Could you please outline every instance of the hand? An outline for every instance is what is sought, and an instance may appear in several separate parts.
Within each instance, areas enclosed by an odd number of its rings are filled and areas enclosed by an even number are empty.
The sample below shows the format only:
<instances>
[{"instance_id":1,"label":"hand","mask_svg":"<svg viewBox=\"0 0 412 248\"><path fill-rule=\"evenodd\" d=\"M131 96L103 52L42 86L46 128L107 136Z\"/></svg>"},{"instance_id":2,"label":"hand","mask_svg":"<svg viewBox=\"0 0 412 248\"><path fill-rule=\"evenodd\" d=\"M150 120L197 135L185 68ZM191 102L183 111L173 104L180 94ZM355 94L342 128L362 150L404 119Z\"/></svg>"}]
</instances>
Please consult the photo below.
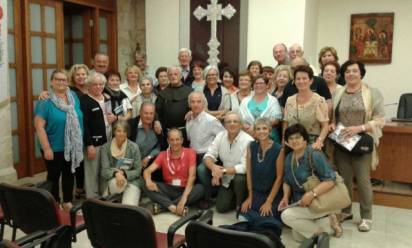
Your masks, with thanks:
<instances>
[{"instance_id":1,"label":"hand","mask_svg":"<svg viewBox=\"0 0 412 248\"><path fill-rule=\"evenodd\" d=\"M155 121L154 124L153 128L154 128L155 133L159 135L162 133L162 127L160 122L159 121Z\"/></svg>"},{"instance_id":2,"label":"hand","mask_svg":"<svg viewBox=\"0 0 412 248\"><path fill-rule=\"evenodd\" d=\"M252 197L250 196L242 203L241 208L241 213L245 213L251 208L252 204Z\"/></svg>"},{"instance_id":3,"label":"hand","mask_svg":"<svg viewBox=\"0 0 412 248\"><path fill-rule=\"evenodd\" d=\"M345 139L347 139L353 136L354 135L359 133L362 132L362 127L360 126L352 126L344 128L341 132L342 137Z\"/></svg>"},{"instance_id":4,"label":"hand","mask_svg":"<svg viewBox=\"0 0 412 248\"><path fill-rule=\"evenodd\" d=\"M310 204L314 198L314 196L312 192L306 192L303 196L300 201L300 206L305 207L309 205L310 205Z\"/></svg>"},{"instance_id":5,"label":"hand","mask_svg":"<svg viewBox=\"0 0 412 248\"><path fill-rule=\"evenodd\" d=\"M336 128L336 124L335 123L331 123L328 127L329 132L331 132L335 130Z\"/></svg>"},{"instance_id":6,"label":"hand","mask_svg":"<svg viewBox=\"0 0 412 248\"><path fill-rule=\"evenodd\" d=\"M142 161L142 168L146 168L147 167L150 160L150 159L147 155Z\"/></svg>"},{"instance_id":7,"label":"hand","mask_svg":"<svg viewBox=\"0 0 412 248\"><path fill-rule=\"evenodd\" d=\"M212 176L214 177L221 178L223 175L223 167L221 166L219 166L215 164L213 167L211 173L212 171Z\"/></svg>"},{"instance_id":8,"label":"hand","mask_svg":"<svg viewBox=\"0 0 412 248\"><path fill-rule=\"evenodd\" d=\"M317 140L316 142L312 144L312 148L315 150L319 150L320 151L324 145L322 141L321 140Z\"/></svg>"},{"instance_id":9,"label":"hand","mask_svg":"<svg viewBox=\"0 0 412 248\"><path fill-rule=\"evenodd\" d=\"M87 147L87 158L88 160L92 160L95 159L96 155L96 150L94 146L92 145L91 145Z\"/></svg>"},{"instance_id":10,"label":"hand","mask_svg":"<svg viewBox=\"0 0 412 248\"><path fill-rule=\"evenodd\" d=\"M186 200L183 196L177 205L176 209L176 213L179 215L183 215L185 208Z\"/></svg>"},{"instance_id":11,"label":"hand","mask_svg":"<svg viewBox=\"0 0 412 248\"><path fill-rule=\"evenodd\" d=\"M108 113L107 116L107 120L109 124L111 124L117 120L116 114L115 116L113 113Z\"/></svg>"},{"instance_id":12,"label":"hand","mask_svg":"<svg viewBox=\"0 0 412 248\"><path fill-rule=\"evenodd\" d=\"M53 160L54 158L54 153L52 149L50 148L46 149L44 151L44 156L45 160Z\"/></svg>"},{"instance_id":13,"label":"hand","mask_svg":"<svg viewBox=\"0 0 412 248\"><path fill-rule=\"evenodd\" d=\"M42 91L39 96L38 100L47 100L49 98L49 94L48 91Z\"/></svg>"},{"instance_id":14,"label":"hand","mask_svg":"<svg viewBox=\"0 0 412 248\"><path fill-rule=\"evenodd\" d=\"M189 121L193 119L193 115L192 111L188 111L185 116L184 119L187 121Z\"/></svg>"},{"instance_id":15,"label":"hand","mask_svg":"<svg viewBox=\"0 0 412 248\"><path fill-rule=\"evenodd\" d=\"M124 175L124 172L120 170L117 170L116 174L115 172L116 185L119 187L123 187L126 182L126 179Z\"/></svg>"},{"instance_id":16,"label":"hand","mask_svg":"<svg viewBox=\"0 0 412 248\"><path fill-rule=\"evenodd\" d=\"M286 198L282 198L282 199L278 206L278 211L288 206L288 199Z\"/></svg>"},{"instance_id":17,"label":"hand","mask_svg":"<svg viewBox=\"0 0 412 248\"><path fill-rule=\"evenodd\" d=\"M260 212L261 216L273 216L272 207L272 203L267 201L260 207Z\"/></svg>"},{"instance_id":18,"label":"hand","mask_svg":"<svg viewBox=\"0 0 412 248\"><path fill-rule=\"evenodd\" d=\"M146 184L147 188L151 191L159 192L159 190L156 184L152 181L147 181Z\"/></svg>"},{"instance_id":19,"label":"hand","mask_svg":"<svg viewBox=\"0 0 412 248\"><path fill-rule=\"evenodd\" d=\"M212 186L219 186L220 184L220 178L214 177L212 179Z\"/></svg>"}]
</instances>

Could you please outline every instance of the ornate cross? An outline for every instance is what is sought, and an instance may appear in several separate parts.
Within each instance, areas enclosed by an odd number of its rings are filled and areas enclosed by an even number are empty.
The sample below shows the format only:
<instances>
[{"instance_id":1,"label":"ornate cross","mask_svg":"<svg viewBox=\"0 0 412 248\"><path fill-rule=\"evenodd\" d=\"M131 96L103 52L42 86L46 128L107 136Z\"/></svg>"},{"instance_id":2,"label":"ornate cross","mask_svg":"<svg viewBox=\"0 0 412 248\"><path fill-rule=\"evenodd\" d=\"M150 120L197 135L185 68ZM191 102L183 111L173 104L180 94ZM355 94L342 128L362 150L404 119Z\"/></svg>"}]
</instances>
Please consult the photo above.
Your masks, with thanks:
<instances>
[{"instance_id":1,"label":"ornate cross","mask_svg":"<svg viewBox=\"0 0 412 248\"><path fill-rule=\"evenodd\" d=\"M220 46L220 42L218 41L216 33L217 31L217 21L221 21L223 15L229 20L236 12L233 6L229 4L224 8L222 8L222 5L217 3L219 0L210 0L211 4L207 4L207 10L200 6L197 7L193 13L196 18L200 21L203 17L207 16L207 21L211 21L211 37L208 43L209 49L208 53L209 55L207 62L211 65L217 66L220 61L218 57L219 52L218 47Z\"/></svg>"}]
</instances>

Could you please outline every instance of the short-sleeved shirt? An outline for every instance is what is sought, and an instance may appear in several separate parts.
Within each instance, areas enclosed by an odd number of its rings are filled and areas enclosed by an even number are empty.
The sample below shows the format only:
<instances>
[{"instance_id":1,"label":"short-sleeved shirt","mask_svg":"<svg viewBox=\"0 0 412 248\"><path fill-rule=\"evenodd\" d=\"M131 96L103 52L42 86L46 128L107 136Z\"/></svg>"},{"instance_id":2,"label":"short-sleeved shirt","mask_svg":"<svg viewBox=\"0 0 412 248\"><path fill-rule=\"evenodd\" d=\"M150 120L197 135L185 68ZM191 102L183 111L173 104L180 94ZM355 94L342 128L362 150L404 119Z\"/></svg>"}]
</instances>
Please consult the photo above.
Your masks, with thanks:
<instances>
[{"instance_id":1,"label":"short-sleeved shirt","mask_svg":"<svg viewBox=\"0 0 412 248\"><path fill-rule=\"evenodd\" d=\"M36 105L34 112L34 115L39 117L46 121L45 130L51 147L54 152L59 152L64 151L64 138L66 122L66 113L58 108L56 106L50 99L39 101ZM83 134L83 115L80 108L80 103L78 98L76 94L72 91L70 92L74 99L74 106L79 122Z\"/></svg>"},{"instance_id":2,"label":"short-sleeved shirt","mask_svg":"<svg viewBox=\"0 0 412 248\"><path fill-rule=\"evenodd\" d=\"M249 101L248 106L247 106L250 112L253 116L256 119L260 117L262 113L266 110L268 102L268 97L266 96L263 101L262 101L258 103L253 98Z\"/></svg>"},{"instance_id":3,"label":"short-sleeved shirt","mask_svg":"<svg viewBox=\"0 0 412 248\"><path fill-rule=\"evenodd\" d=\"M361 125L364 123L366 112L362 96L362 91L359 91L355 93L349 93L345 92L343 93L339 104L338 115L337 121L342 123L345 126L350 126Z\"/></svg>"},{"instance_id":4,"label":"short-sleeved shirt","mask_svg":"<svg viewBox=\"0 0 412 248\"><path fill-rule=\"evenodd\" d=\"M196 166L196 153L193 149L189 148L183 148L180 158L171 158L171 151L168 149L165 151L160 152L154 163L156 163L161 170L163 175L163 179L166 184L183 187L187 185L189 174L189 170L192 166ZM180 185L176 185L175 182L179 182Z\"/></svg>"}]
</instances>

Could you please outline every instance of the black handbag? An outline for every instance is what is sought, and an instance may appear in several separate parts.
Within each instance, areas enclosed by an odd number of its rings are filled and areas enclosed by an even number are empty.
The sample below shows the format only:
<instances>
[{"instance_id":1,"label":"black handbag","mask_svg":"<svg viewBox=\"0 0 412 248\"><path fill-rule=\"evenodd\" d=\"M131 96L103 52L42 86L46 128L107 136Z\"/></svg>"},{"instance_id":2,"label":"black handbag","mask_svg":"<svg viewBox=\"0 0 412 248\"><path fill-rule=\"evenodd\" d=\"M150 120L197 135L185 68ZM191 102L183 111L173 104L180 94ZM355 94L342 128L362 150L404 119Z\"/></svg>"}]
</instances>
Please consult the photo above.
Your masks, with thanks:
<instances>
[{"instance_id":1,"label":"black handbag","mask_svg":"<svg viewBox=\"0 0 412 248\"><path fill-rule=\"evenodd\" d=\"M361 138L356 144L351 151L350 151L343 146L336 142L335 143L335 147L343 151L351 154L360 156L361 155L372 153L372 152L374 148L374 141L372 137L366 133L361 133L357 134L362 137Z\"/></svg>"}]
</instances>

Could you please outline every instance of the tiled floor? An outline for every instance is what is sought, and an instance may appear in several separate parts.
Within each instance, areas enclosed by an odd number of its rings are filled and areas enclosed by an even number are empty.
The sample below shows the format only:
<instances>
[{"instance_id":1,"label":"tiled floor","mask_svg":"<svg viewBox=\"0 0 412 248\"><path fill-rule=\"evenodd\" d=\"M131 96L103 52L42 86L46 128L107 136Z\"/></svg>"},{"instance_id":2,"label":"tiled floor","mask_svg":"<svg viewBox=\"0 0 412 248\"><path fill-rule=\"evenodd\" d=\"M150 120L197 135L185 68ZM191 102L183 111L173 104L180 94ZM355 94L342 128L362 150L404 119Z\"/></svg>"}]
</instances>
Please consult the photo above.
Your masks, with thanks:
<instances>
[{"instance_id":1,"label":"tiled floor","mask_svg":"<svg viewBox=\"0 0 412 248\"><path fill-rule=\"evenodd\" d=\"M366 248L370 247L383 248L403 248L412 247L412 242L410 239L412 232L412 210L393 208L373 205L373 212L374 216L373 229L367 233L361 233L357 231L356 223L359 219L358 210L359 206L355 202L353 211L354 210L355 217L353 221L348 221L344 223L344 234L340 239L334 238L331 239L331 247L335 248ZM154 217L155 224L158 231L166 232L169 225L178 218L170 213L163 213ZM214 225L231 224L235 222L235 213L220 214L215 212L214 217ZM293 241L290 229L284 228L282 236L282 241L288 248L298 247L298 243ZM73 248L82 248L91 247L85 231L78 235L78 242L73 244ZM6 228L5 238L11 237L10 229ZM177 232L184 234L184 227Z\"/></svg>"}]
</instances>

